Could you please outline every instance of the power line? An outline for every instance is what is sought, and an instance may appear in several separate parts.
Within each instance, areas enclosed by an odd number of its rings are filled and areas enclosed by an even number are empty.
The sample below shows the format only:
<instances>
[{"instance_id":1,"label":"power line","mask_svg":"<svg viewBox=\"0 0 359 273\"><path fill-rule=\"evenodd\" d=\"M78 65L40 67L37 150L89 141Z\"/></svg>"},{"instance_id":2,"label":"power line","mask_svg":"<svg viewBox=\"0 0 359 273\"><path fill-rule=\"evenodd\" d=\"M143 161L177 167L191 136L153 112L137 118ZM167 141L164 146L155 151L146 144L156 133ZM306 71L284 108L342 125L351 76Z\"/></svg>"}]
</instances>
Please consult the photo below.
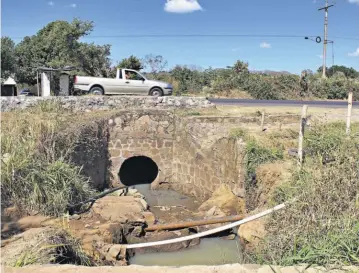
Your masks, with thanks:
<instances>
[{"instance_id":1,"label":"power line","mask_svg":"<svg viewBox=\"0 0 359 273\"><path fill-rule=\"evenodd\" d=\"M304 36L311 37L317 37L317 35L310 35L312 36L304 35L288 35L268 34L121 34L117 35L94 35L81 37L84 39L85 38L89 39L90 38L164 38L191 37L243 37L264 38L303 38ZM14 36L9 38L16 39L21 39L25 37L16 36L18 37L16 37Z\"/></svg>"},{"instance_id":2,"label":"power line","mask_svg":"<svg viewBox=\"0 0 359 273\"><path fill-rule=\"evenodd\" d=\"M309 37L314 38L319 37L323 38L322 36L314 35L287 35L265 34L257 34L259 35L253 34L143 34L145 35L140 34L136 35L136 34L121 34L117 35L94 35L81 37L82 39L103 38L172 38L201 37L205 38L209 37L216 37L229 38L233 37L264 38L298 38ZM331 38L347 40L354 40L359 41L359 37L349 37L335 36L331 36ZM10 36L10 38L15 39L22 39L26 36ZM32 36L27 36L30 37Z\"/></svg>"}]
</instances>

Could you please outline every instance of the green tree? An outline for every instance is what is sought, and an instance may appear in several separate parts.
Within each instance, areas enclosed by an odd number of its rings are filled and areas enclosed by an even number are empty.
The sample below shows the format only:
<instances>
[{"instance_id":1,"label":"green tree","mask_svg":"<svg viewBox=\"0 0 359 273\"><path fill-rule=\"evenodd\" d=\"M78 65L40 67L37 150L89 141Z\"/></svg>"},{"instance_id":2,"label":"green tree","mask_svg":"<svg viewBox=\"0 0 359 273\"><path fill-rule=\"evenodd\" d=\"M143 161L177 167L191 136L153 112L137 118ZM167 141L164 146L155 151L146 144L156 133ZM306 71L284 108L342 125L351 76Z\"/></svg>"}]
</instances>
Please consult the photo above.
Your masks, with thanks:
<instances>
[{"instance_id":1,"label":"green tree","mask_svg":"<svg viewBox=\"0 0 359 273\"><path fill-rule=\"evenodd\" d=\"M331 77L337 72L343 72L346 77L349 78L355 78L359 77L359 72L354 69L355 68L350 67L334 65L335 66L329 67L331 68L326 68L326 73L327 77ZM317 71L318 73L322 73L322 67L319 67Z\"/></svg>"},{"instance_id":2,"label":"green tree","mask_svg":"<svg viewBox=\"0 0 359 273\"><path fill-rule=\"evenodd\" d=\"M126 58L122 59L122 61L118 63L117 67L120 68L124 68L131 69L139 71L143 69L144 68L141 62L141 60L136 57L132 55L128 58Z\"/></svg>"},{"instance_id":3,"label":"green tree","mask_svg":"<svg viewBox=\"0 0 359 273\"><path fill-rule=\"evenodd\" d=\"M1 81L5 80L15 72L15 44L11 38L7 37L1 37Z\"/></svg>"},{"instance_id":4,"label":"green tree","mask_svg":"<svg viewBox=\"0 0 359 273\"><path fill-rule=\"evenodd\" d=\"M236 73L245 73L249 71L248 68L248 63L243 62L239 60L238 59L232 68Z\"/></svg>"},{"instance_id":5,"label":"green tree","mask_svg":"<svg viewBox=\"0 0 359 273\"><path fill-rule=\"evenodd\" d=\"M78 58L81 69L85 74L93 76L102 77L113 77L117 74L115 68L111 67L111 60L109 57L111 53L111 45L104 45L102 46L93 44L79 43Z\"/></svg>"},{"instance_id":6,"label":"green tree","mask_svg":"<svg viewBox=\"0 0 359 273\"><path fill-rule=\"evenodd\" d=\"M82 21L76 18L72 22L62 21L55 21L50 23L40 30L37 34L30 37L26 37L16 46L15 50L17 67L17 77L18 81L30 84L36 84L36 73L37 67L47 66L45 67L60 68L66 66L74 66L81 72L87 75L94 76L107 76L102 72L110 69L110 63L109 59L110 53L110 45L99 46L92 44L80 43L79 39L89 34L93 29L93 22L89 21Z\"/></svg>"}]
</instances>

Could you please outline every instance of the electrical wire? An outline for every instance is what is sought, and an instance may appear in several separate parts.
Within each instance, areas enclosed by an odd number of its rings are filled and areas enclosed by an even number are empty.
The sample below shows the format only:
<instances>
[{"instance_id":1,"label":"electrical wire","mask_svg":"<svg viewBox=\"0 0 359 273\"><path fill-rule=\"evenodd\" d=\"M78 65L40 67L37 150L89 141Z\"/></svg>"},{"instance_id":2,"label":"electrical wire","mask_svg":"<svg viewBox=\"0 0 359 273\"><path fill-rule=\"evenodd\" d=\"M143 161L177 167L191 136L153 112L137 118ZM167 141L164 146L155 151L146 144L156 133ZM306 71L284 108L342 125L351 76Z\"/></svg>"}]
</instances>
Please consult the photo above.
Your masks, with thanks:
<instances>
[{"instance_id":1,"label":"electrical wire","mask_svg":"<svg viewBox=\"0 0 359 273\"><path fill-rule=\"evenodd\" d=\"M82 37L82 39L105 38L205 38L216 37L229 38L233 37L254 38L297 38L312 37L310 38L323 37L316 35L290 35L268 34L119 34L117 35L94 35ZM331 36L331 38L339 39L352 40L359 40L359 37L351 37ZM15 39L23 39L24 37L19 36L9 37Z\"/></svg>"}]
</instances>

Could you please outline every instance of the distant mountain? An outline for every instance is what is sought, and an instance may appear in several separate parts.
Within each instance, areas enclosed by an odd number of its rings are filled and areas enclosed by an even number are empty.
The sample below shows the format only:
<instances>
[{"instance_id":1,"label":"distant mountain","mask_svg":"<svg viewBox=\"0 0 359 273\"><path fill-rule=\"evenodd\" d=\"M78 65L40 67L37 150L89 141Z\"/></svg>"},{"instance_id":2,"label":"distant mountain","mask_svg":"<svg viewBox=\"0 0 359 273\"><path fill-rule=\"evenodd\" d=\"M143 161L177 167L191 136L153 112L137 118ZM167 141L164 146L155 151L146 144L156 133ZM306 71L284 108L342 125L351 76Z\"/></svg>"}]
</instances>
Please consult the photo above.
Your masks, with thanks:
<instances>
[{"instance_id":1,"label":"distant mountain","mask_svg":"<svg viewBox=\"0 0 359 273\"><path fill-rule=\"evenodd\" d=\"M264 70L261 71L257 70L252 70L249 72L254 73L261 74L276 75L290 75L293 74L287 71L280 71Z\"/></svg>"}]
</instances>

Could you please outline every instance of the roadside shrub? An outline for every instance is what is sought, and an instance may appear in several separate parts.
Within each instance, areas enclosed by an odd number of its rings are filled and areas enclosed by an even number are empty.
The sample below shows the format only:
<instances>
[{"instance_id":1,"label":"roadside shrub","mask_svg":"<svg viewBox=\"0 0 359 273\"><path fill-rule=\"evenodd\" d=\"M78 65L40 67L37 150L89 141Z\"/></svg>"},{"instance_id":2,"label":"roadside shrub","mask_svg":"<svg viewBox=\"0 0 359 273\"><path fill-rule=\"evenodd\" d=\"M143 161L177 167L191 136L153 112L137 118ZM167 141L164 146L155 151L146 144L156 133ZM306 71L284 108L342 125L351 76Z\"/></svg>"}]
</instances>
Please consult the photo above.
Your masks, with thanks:
<instances>
[{"instance_id":1,"label":"roadside shrub","mask_svg":"<svg viewBox=\"0 0 359 273\"><path fill-rule=\"evenodd\" d=\"M265 242L249 255L255 262L266 263L275 263L283 265L306 264L313 265L359 265L359 148L359 140L353 136L359 131L358 123L353 125L353 135L349 140L345 135L345 123L334 123L336 124L318 125L305 135L306 147L312 152L312 156L307 158L302 170L294 174L292 181L277 188L274 197L274 202L278 204L295 198L295 201L282 210L272 215L269 219L267 225L268 235ZM322 158L328 156L333 157L334 161L323 163Z\"/></svg>"}]
</instances>

